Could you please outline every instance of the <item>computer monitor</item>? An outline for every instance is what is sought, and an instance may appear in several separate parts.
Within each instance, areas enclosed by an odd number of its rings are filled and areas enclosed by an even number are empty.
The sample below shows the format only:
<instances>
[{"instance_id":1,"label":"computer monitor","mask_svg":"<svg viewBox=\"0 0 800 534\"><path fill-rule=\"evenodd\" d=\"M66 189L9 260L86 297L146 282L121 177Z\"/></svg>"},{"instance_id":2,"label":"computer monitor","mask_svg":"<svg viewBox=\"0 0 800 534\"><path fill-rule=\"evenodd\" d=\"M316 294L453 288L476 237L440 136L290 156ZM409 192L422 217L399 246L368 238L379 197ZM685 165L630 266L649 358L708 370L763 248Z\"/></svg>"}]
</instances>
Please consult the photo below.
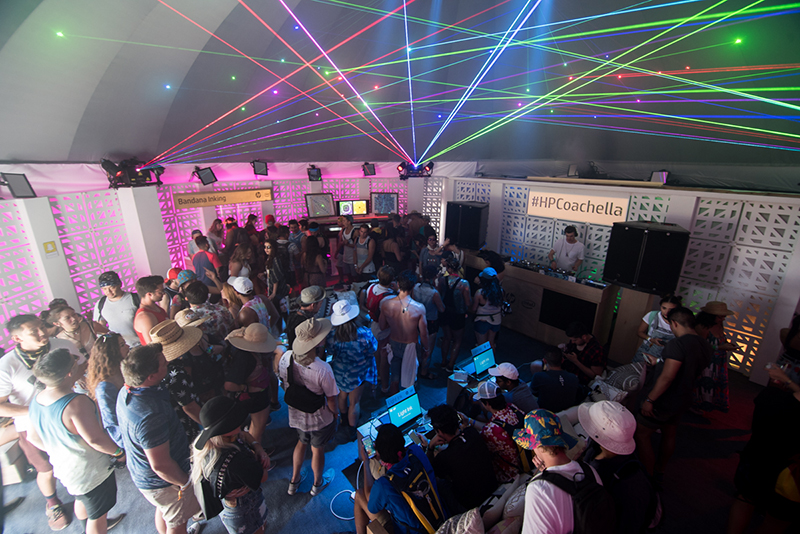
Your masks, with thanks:
<instances>
[{"instance_id":1,"label":"computer monitor","mask_svg":"<svg viewBox=\"0 0 800 534\"><path fill-rule=\"evenodd\" d=\"M338 215L366 215L368 212L368 200L339 200L337 203Z\"/></svg>"},{"instance_id":2,"label":"computer monitor","mask_svg":"<svg viewBox=\"0 0 800 534\"><path fill-rule=\"evenodd\" d=\"M490 343L487 342L475 347L471 350L472 360L475 375L478 376L495 365L495 360L492 348Z\"/></svg>"},{"instance_id":3,"label":"computer monitor","mask_svg":"<svg viewBox=\"0 0 800 534\"><path fill-rule=\"evenodd\" d=\"M413 420L422 413L418 395L416 393L389 408L389 412L390 422L398 427L402 427L405 424Z\"/></svg>"},{"instance_id":4,"label":"computer monitor","mask_svg":"<svg viewBox=\"0 0 800 534\"><path fill-rule=\"evenodd\" d=\"M14 198L36 198L36 195L25 174L15 173L0 173L0 174L4 183L9 189Z\"/></svg>"}]
</instances>

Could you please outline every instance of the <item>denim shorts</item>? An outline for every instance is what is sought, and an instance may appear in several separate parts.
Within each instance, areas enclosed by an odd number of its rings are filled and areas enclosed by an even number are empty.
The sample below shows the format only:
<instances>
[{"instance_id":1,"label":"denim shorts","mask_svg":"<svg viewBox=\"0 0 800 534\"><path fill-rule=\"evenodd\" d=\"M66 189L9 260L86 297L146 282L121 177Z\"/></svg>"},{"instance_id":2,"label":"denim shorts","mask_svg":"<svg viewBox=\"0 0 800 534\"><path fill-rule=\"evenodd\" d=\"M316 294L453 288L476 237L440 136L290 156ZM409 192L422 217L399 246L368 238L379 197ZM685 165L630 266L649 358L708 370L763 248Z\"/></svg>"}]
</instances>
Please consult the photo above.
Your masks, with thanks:
<instances>
[{"instance_id":1,"label":"denim shorts","mask_svg":"<svg viewBox=\"0 0 800 534\"><path fill-rule=\"evenodd\" d=\"M499 332L501 326L500 324L494 325L490 324L488 321L476 320L474 323L474 329L475 333L482 335L487 334L490 330L494 332Z\"/></svg>"},{"instance_id":2,"label":"denim shorts","mask_svg":"<svg viewBox=\"0 0 800 534\"><path fill-rule=\"evenodd\" d=\"M230 534L251 534L261 528L266 523L268 511L261 489L251 491L236 500L236 506L230 506L227 500L222 500L224 508L220 515L223 524Z\"/></svg>"}]
</instances>

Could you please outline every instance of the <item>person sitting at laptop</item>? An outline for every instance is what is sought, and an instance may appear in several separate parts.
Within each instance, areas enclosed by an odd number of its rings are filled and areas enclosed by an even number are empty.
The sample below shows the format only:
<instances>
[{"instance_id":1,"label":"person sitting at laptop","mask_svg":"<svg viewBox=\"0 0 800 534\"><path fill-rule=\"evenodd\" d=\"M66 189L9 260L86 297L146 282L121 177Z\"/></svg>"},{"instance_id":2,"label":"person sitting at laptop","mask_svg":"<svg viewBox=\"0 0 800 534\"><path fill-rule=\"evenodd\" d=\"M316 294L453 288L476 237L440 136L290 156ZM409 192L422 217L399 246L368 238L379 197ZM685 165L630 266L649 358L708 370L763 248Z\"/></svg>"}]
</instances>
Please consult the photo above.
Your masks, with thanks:
<instances>
[{"instance_id":1,"label":"person sitting at laptop","mask_svg":"<svg viewBox=\"0 0 800 534\"><path fill-rule=\"evenodd\" d=\"M377 520L385 525L388 521L382 511L389 511L395 534L408 534L426 531L425 527L409 505L402 494L398 491L390 478L402 477L406 469L423 469L430 482L431 502L443 512L433 468L430 462L419 446L414 444L405 447L403 434L397 426L389 423L379 426L374 443L375 457L386 470L385 475L374 479L369 460L362 441L358 442L359 456L363 463L364 485L356 491L354 514L357 534L365 534L370 521ZM446 519L442 513L442 520Z\"/></svg>"},{"instance_id":2,"label":"person sitting at laptop","mask_svg":"<svg viewBox=\"0 0 800 534\"><path fill-rule=\"evenodd\" d=\"M444 404L431 408L428 412L432 426L436 434L428 443L424 437L420 436L437 477L449 482L452 495L464 511L480 506L482 502L488 498L497 487L497 483L492 462L492 455L483 439L475 428L467 421L461 421L457 411L451 406ZM447 444L446 448L434 454L435 448ZM451 513L459 511L451 509Z\"/></svg>"},{"instance_id":3,"label":"person sitting at laptop","mask_svg":"<svg viewBox=\"0 0 800 534\"><path fill-rule=\"evenodd\" d=\"M495 377L498 387L503 390L507 402L512 403L526 414L539 408L537 401L527 384L519 381L519 373L516 367L510 363L502 363L488 370L490 375Z\"/></svg>"}]
</instances>

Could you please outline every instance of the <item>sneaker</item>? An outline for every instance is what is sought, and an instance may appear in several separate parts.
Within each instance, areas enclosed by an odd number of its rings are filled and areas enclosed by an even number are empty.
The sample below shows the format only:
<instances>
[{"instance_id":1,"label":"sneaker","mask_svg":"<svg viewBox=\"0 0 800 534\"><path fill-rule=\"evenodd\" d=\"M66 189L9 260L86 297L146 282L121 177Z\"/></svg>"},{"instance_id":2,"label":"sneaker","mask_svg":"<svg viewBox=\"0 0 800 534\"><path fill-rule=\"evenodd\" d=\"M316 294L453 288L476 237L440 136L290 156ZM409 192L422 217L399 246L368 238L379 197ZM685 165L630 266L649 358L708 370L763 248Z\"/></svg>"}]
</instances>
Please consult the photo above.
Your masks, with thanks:
<instances>
[{"instance_id":1,"label":"sneaker","mask_svg":"<svg viewBox=\"0 0 800 534\"><path fill-rule=\"evenodd\" d=\"M186 530L187 534L200 534L204 528L205 524L205 522L195 522L188 526Z\"/></svg>"},{"instance_id":2,"label":"sneaker","mask_svg":"<svg viewBox=\"0 0 800 534\"><path fill-rule=\"evenodd\" d=\"M322 492L332 481L335 475L335 471L332 469L327 469L323 474L323 479L320 485L313 485L310 492L311 496L315 496Z\"/></svg>"},{"instance_id":3,"label":"sneaker","mask_svg":"<svg viewBox=\"0 0 800 534\"><path fill-rule=\"evenodd\" d=\"M54 531L59 531L64 529L69 526L70 522L71 522L69 518L64 512L63 505L59 504L47 509L46 512L49 527Z\"/></svg>"},{"instance_id":4,"label":"sneaker","mask_svg":"<svg viewBox=\"0 0 800 534\"><path fill-rule=\"evenodd\" d=\"M296 482L292 482L290 481L287 493L290 495L295 495L299 487L306 477L308 472L304 469L300 472L300 480Z\"/></svg>"},{"instance_id":5,"label":"sneaker","mask_svg":"<svg viewBox=\"0 0 800 534\"><path fill-rule=\"evenodd\" d=\"M116 517L111 518L111 517L107 518L107 530L110 530L121 523L124 518L125 518L126 514L123 513Z\"/></svg>"}]
</instances>

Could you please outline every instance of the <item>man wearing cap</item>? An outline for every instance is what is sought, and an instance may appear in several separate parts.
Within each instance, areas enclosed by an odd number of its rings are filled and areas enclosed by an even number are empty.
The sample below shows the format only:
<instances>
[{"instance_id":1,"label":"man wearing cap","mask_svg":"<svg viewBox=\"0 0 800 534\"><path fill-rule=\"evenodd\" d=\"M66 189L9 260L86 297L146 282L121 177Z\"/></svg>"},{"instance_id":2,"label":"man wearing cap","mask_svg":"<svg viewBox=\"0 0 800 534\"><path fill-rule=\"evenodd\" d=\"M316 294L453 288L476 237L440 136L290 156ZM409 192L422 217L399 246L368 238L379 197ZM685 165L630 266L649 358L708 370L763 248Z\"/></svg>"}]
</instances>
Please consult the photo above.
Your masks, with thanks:
<instances>
[{"instance_id":1,"label":"man wearing cap","mask_svg":"<svg viewBox=\"0 0 800 534\"><path fill-rule=\"evenodd\" d=\"M340 272L340 281L344 281L344 276L348 276L350 283L356 280L356 269L355 242L356 238L352 215L340 215L338 218L338 223L341 227L338 237L338 250L334 257L341 253L344 267L342 272Z\"/></svg>"},{"instance_id":2,"label":"man wearing cap","mask_svg":"<svg viewBox=\"0 0 800 534\"><path fill-rule=\"evenodd\" d=\"M127 466L134 484L148 501L156 507L155 518L156 530L162 534L179 534L196 531L186 528L187 521L201 510L194 493L189 474L191 470L189 443L184 429L170 403L169 392L160 386L168 371L167 362L158 343L134 348L120 365L126 385L119 392L116 409L127 458Z\"/></svg>"},{"instance_id":3,"label":"man wearing cap","mask_svg":"<svg viewBox=\"0 0 800 534\"><path fill-rule=\"evenodd\" d=\"M155 326L150 332L152 343L162 346L162 352L167 362L168 374L162 385L169 391L171 403L186 432L187 438L191 443L199 433L199 414L201 407L200 399L196 390L193 375L199 368L210 367L200 362L195 366L186 356L196 346L201 342L202 332L199 328L191 326L180 327L174 320L167 320ZM210 357L205 352L199 351L198 359ZM186 367L190 368L192 372L187 371Z\"/></svg>"},{"instance_id":4,"label":"man wearing cap","mask_svg":"<svg viewBox=\"0 0 800 534\"><path fill-rule=\"evenodd\" d=\"M318 286L310 286L303 289L298 300L299 309L294 313L289 316L286 322L286 333L289 346L292 346L296 337L295 329L302 323L316 315L320 309L325 296L324 290Z\"/></svg>"},{"instance_id":5,"label":"man wearing cap","mask_svg":"<svg viewBox=\"0 0 800 534\"><path fill-rule=\"evenodd\" d=\"M241 327L245 327L255 322L259 322L268 328L272 328L280 319L280 315L272 302L268 299L254 293L254 289L252 281L248 278L244 277L232 277L228 281L238 294L243 303L238 315L238 321Z\"/></svg>"},{"instance_id":6,"label":"man wearing cap","mask_svg":"<svg viewBox=\"0 0 800 534\"><path fill-rule=\"evenodd\" d=\"M635 447L634 434L636 430L636 421L634 415L619 403L610 401L601 401L596 403L583 403L578 408L578 418L581 425L591 439L583 457L584 461L596 470L615 502L617 522L615 532L619 534L638 534L644 532L649 525L655 510L655 492L641 464L634 455Z\"/></svg>"},{"instance_id":7,"label":"man wearing cap","mask_svg":"<svg viewBox=\"0 0 800 534\"><path fill-rule=\"evenodd\" d=\"M565 452L578 443L570 434L563 432L558 416L546 410L538 409L526 415L523 428L514 432L514 439L521 446L534 452L534 462L538 469L562 476L568 480L583 479L585 473L581 463L572 461ZM569 494L538 475L528 484L525 496L525 509L523 521L522 534L569 534L583 526L574 524L574 514L572 498ZM602 480L592 468L588 466L597 483L602 485Z\"/></svg>"},{"instance_id":8,"label":"man wearing cap","mask_svg":"<svg viewBox=\"0 0 800 534\"><path fill-rule=\"evenodd\" d=\"M332 327L331 320L311 318L299 324L295 331L296 337L292 345L292 350L283 354L279 364L279 372L285 388L295 384L302 385L315 395L325 396L325 401L319 409L312 413L307 413L289 405L289 426L297 430L299 438L293 453L293 471L288 490L288 495L294 495L303 479L301 469L309 443L313 452L311 465L314 476L311 496L318 495L333 479L333 470L324 473L325 457L324 447L336 434L339 411L337 398L339 391L330 365L318 357Z\"/></svg>"},{"instance_id":9,"label":"man wearing cap","mask_svg":"<svg viewBox=\"0 0 800 534\"><path fill-rule=\"evenodd\" d=\"M469 421L462 421L457 411L451 406L444 404L431 408L428 412L432 426L436 434L429 442L422 436L420 437L437 477L449 481L453 496L466 511L479 505L498 487L492 463L492 455L483 439ZM448 445L435 454L435 449Z\"/></svg>"},{"instance_id":10,"label":"man wearing cap","mask_svg":"<svg viewBox=\"0 0 800 534\"><path fill-rule=\"evenodd\" d=\"M666 466L675 448L678 423L684 412L690 408L693 394L698 378L702 372L711 362L713 350L709 343L695 333L695 316L689 309L679 306L669 311L667 320L675 337L667 343L662 353L663 361L657 364L654 373L655 380L643 388L640 398L644 399L637 415L637 428L635 437L640 459L646 470L657 480L662 479ZM651 440L652 434L657 430L661 430L661 445L657 460Z\"/></svg>"},{"instance_id":11,"label":"man wearing cap","mask_svg":"<svg viewBox=\"0 0 800 534\"><path fill-rule=\"evenodd\" d=\"M178 312L189 308L189 305L185 298L184 293L185 288L192 283L197 280L196 272L190 270L180 270L175 279L171 284L170 281L165 282L165 293L169 299L169 304L168 308L170 313L170 318L174 319ZM177 291L173 291L176 287ZM168 289L173 287L173 290Z\"/></svg>"},{"instance_id":12,"label":"man wearing cap","mask_svg":"<svg viewBox=\"0 0 800 534\"><path fill-rule=\"evenodd\" d=\"M604 349L583 323L573 322L567 327L566 334L569 339L569 344L564 347L564 360L563 368L567 371L577 375L581 384L586 386L592 380L603 373L607 366L607 356Z\"/></svg>"},{"instance_id":13,"label":"man wearing cap","mask_svg":"<svg viewBox=\"0 0 800 534\"><path fill-rule=\"evenodd\" d=\"M497 385L503 391L507 402L512 403L526 414L539 408L537 401L531 391L529 386L519 380L519 372L513 364L505 362L487 370L490 375L495 377Z\"/></svg>"},{"instance_id":14,"label":"man wearing cap","mask_svg":"<svg viewBox=\"0 0 800 534\"><path fill-rule=\"evenodd\" d=\"M81 364L86 360L77 350L76 346L70 341L47 337L42 327L42 322L36 315L17 315L10 318L5 326L15 346L0 359L0 416L13 418L15 427L19 436L19 445L29 462L37 470L36 483L46 500L46 512L50 529L61 530L71 523L57 494L53 468L49 461L47 454L38 449L27 440L27 432L30 426L28 407L36 394L35 379L32 370L38 358L53 350L61 348L69 350Z\"/></svg>"},{"instance_id":15,"label":"man wearing cap","mask_svg":"<svg viewBox=\"0 0 800 534\"><path fill-rule=\"evenodd\" d=\"M132 347L140 343L133 324L135 315L140 303L139 294L126 292L122 288L122 282L118 274L113 271L108 271L101 274L97 282L103 294L94 308L93 320L108 327L110 331L121 334L128 345Z\"/></svg>"},{"instance_id":16,"label":"man wearing cap","mask_svg":"<svg viewBox=\"0 0 800 534\"><path fill-rule=\"evenodd\" d=\"M518 449L513 439L513 430L521 428L525 414L513 404L507 402L496 384L490 381L484 381L479 384L473 399L480 402L486 412L490 414L490 421L486 424L460 414L462 421L466 419L469 424L478 429L488 448L491 453L495 476L499 483L505 483L512 482L521 469Z\"/></svg>"},{"instance_id":17,"label":"man wearing cap","mask_svg":"<svg viewBox=\"0 0 800 534\"><path fill-rule=\"evenodd\" d=\"M165 295L162 277L155 275L139 278L136 283L137 292L141 299L139 307L136 311L133 324L135 330L141 344L146 346L150 341L150 332L151 328L169 318L167 311L160 307L158 303L162 301Z\"/></svg>"},{"instance_id":18,"label":"man wearing cap","mask_svg":"<svg viewBox=\"0 0 800 534\"><path fill-rule=\"evenodd\" d=\"M389 393L393 394L398 392L400 387L405 388L412 386L417 380L417 366L419 362L420 379L434 379L435 375L428 373L428 367L430 350L425 307L411 297L417 278L413 271L403 271L397 278L399 292L397 297L383 299L380 304L381 312L379 322L381 330L390 329L389 337L388 358L391 380Z\"/></svg>"}]
</instances>

